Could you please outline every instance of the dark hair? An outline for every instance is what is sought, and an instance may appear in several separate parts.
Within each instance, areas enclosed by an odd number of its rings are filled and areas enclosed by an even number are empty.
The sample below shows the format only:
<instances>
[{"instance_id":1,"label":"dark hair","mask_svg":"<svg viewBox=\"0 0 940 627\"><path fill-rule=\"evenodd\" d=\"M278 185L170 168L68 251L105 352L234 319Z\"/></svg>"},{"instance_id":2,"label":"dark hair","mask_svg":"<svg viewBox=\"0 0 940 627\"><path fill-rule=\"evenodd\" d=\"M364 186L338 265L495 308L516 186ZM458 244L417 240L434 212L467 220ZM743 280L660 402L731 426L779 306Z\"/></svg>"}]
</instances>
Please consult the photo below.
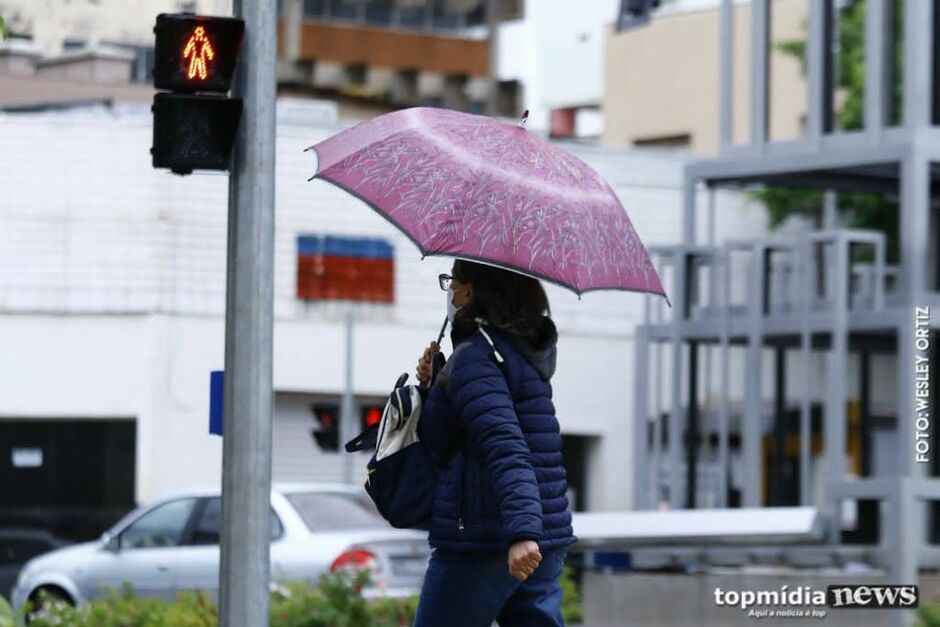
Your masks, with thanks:
<instances>
[{"instance_id":1,"label":"dark hair","mask_svg":"<svg viewBox=\"0 0 940 627\"><path fill-rule=\"evenodd\" d=\"M483 264L458 259L453 262L452 276L460 283L473 285L473 297L471 302L459 309L454 321L455 326L474 324L475 319L480 317L493 326L505 327L525 335L537 333L542 329L543 317L550 314L548 299L542 285L537 279L511 271Z\"/></svg>"}]
</instances>

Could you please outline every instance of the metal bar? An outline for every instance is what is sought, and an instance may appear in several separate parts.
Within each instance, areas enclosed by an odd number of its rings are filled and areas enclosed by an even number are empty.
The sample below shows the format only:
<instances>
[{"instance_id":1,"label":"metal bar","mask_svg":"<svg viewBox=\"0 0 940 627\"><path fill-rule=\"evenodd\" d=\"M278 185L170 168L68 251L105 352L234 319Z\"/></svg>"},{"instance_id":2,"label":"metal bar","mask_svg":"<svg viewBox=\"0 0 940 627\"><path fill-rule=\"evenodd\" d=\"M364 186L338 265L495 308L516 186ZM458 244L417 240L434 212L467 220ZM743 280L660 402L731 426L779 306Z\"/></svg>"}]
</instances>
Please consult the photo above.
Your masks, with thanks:
<instances>
[{"instance_id":1,"label":"metal bar","mask_svg":"<svg viewBox=\"0 0 940 627\"><path fill-rule=\"evenodd\" d=\"M830 0L819 0L809 3L808 32L806 55L807 79L807 103L806 136L811 142L818 142L823 132L823 112L826 104L825 97L825 56L830 53L825 46L826 38L825 34L827 27L827 6Z\"/></svg>"},{"instance_id":2,"label":"metal bar","mask_svg":"<svg viewBox=\"0 0 940 627\"><path fill-rule=\"evenodd\" d=\"M811 503L810 483L811 423L811 376L812 359L810 325L810 306L814 292L813 279L813 246L807 241L802 244L800 289L801 295L801 350L802 382L800 413L800 503L805 506Z\"/></svg>"},{"instance_id":3,"label":"metal bar","mask_svg":"<svg viewBox=\"0 0 940 627\"><path fill-rule=\"evenodd\" d=\"M653 440L651 452L651 461L648 468L649 480L649 493L650 497L648 503L654 506L658 505L660 499L662 444L663 380L662 372L663 356L663 347L661 342L655 342L654 347L655 390L654 419L652 427ZM659 299L660 304L663 299Z\"/></svg>"},{"instance_id":4,"label":"metal bar","mask_svg":"<svg viewBox=\"0 0 940 627\"><path fill-rule=\"evenodd\" d=\"M734 13L733 0L722 0L720 11L720 92L721 105L719 109L719 134L720 146L722 150L733 144L733 94L734 78L733 69Z\"/></svg>"},{"instance_id":5,"label":"metal bar","mask_svg":"<svg viewBox=\"0 0 940 627\"><path fill-rule=\"evenodd\" d=\"M300 57L301 45L301 29L303 18L303 0L285 0L284 5L284 60L296 63Z\"/></svg>"},{"instance_id":6,"label":"metal bar","mask_svg":"<svg viewBox=\"0 0 940 627\"><path fill-rule=\"evenodd\" d=\"M751 143L759 148L766 143L768 136L769 71L770 0L751 0Z\"/></svg>"},{"instance_id":7,"label":"metal bar","mask_svg":"<svg viewBox=\"0 0 940 627\"><path fill-rule=\"evenodd\" d=\"M874 308L877 312L884 308L885 292L885 274L886 244L883 234L875 243L874 272L874 291L873 295L874 303Z\"/></svg>"},{"instance_id":8,"label":"metal bar","mask_svg":"<svg viewBox=\"0 0 940 627\"><path fill-rule=\"evenodd\" d=\"M713 248L716 244L716 189L712 186L707 187L708 200L707 217L708 221L707 228L707 245ZM711 267L714 267L714 259ZM709 304L714 304L714 302Z\"/></svg>"},{"instance_id":9,"label":"metal bar","mask_svg":"<svg viewBox=\"0 0 940 627\"><path fill-rule=\"evenodd\" d=\"M724 275L722 294L722 304L720 310L720 356L721 372L718 414L719 449L718 453L719 481L718 479L719 491L718 507L727 507L728 481L728 440L730 377L729 350L731 291L731 276L730 251L726 246L721 261Z\"/></svg>"},{"instance_id":10,"label":"metal bar","mask_svg":"<svg viewBox=\"0 0 940 627\"><path fill-rule=\"evenodd\" d=\"M673 265L675 293L676 301L673 306L674 316L672 327L671 350L671 368L673 375L671 379L671 397L672 405L668 429L669 473L669 496L671 507L676 510L681 507L681 489L682 485L681 468L681 434L684 421L682 399L682 347L681 334L684 321L685 303L685 272L686 266L683 259L685 252L680 250L675 252L676 257Z\"/></svg>"},{"instance_id":11,"label":"metal bar","mask_svg":"<svg viewBox=\"0 0 940 627\"><path fill-rule=\"evenodd\" d=\"M490 91L486 103L486 114L492 116L500 115L499 106L499 34L500 16L499 11L501 5L499 0L485 0L485 16L487 28L487 35L489 62ZM434 12L430 5L427 12Z\"/></svg>"},{"instance_id":12,"label":"metal bar","mask_svg":"<svg viewBox=\"0 0 940 627\"><path fill-rule=\"evenodd\" d=\"M861 476L866 477L872 475L872 465L871 390L871 359L872 355L870 350L862 350L859 355L860 368L859 375L860 434L861 450Z\"/></svg>"},{"instance_id":13,"label":"metal bar","mask_svg":"<svg viewBox=\"0 0 940 627\"><path fill-rule=\"evenodd\" d=\"M928 470L928 464L917 463L914 447L916 439L913 396L916 373L914 369L915 357L915 331L913 307L926 304L926 275L930 205L930 162L916 152L901 163L901 204L900 227L901 283L905 301L912 308L902 318L898 327L897 349L897 416L912 418L898 420L898 447L899 473L903 476L922 476Z\"/></svg>"},{"instance_id":14,"label":"metal bar","mask_svg":"<svg viewBox=\"0 0 940 627\"><path fill-rule=\"evenodd\" d=\"M761 381L762 344L761 321L762 315L761 298L764 259L764 247L760 244L754 244L751 255L748 295L749 310L748 323L748 342L746 360L745 387L745 405L741 423L743 446L743 467L749 470L743 474L743 491L742 506L747 507L760 507L760 487L762 474L760 460L760 443L762 427L762 396Z\"/></svg>"},{"instance_id":15,"label":"metal bar","mask_svg":"<svg viewBox=\"0 0 940 627\"><path fill-rule=\"evenodd\" d=\"M273 324L275 112L277 0L235 1L235 15L244 19L246 24L242 54L233 85L233 94L244 99L244 113L235 143L230 177L226 313L226 372L222 477L222 512L219 613L222 627L256 627L268 625L271 462L271 441L273 402L272 347Z\"/></svg>"},{"instance_id":16,"label":"metal bar","mask_svg":"<svg viewBox=\"0 0 940 627\"><path fill-rule=\"evenodd\" d=\"M699 432L698 385L698 342L689 342L688 351L689 358L688 379L688 409L687 446L686 507L693 510L696 506L697 478L698 462Z\"/></svg>"},{"instance_id":17,"label":"metal bar","mask_svg":"<svg viewBox=\"0 0 940 627\"><path fill-rule=\"evenodd\" d=\"M343 479L346 484L352 484L354 480L354 464L356 457L354 453L347 452L343 444L356 436L355 427L356 422L353 391L354 387L353 375L354 371L354 335L355 313L350 307L345 316L345 351L346 355L345 366L344 390L341 402L341 412L339 430L340 451L343 458Z\"/></svg>"},{"instance_id":18,"label":"metal bar","mask_svg":"<svg viewBox=\"0 0 940 627\"><path fill-rule=\"evenodd\" d=\"M634 377L634 418L635 432L633 436L634 459L633 466L637 471L633 473L634 480L633 491L634 509L648 509L650 504L649 493L649 479L650 472L647 462L648 455L649 437L648 405L647 398L649 383L649 378L645 376ZM647 366L648 362L649 344L645 327L637 327L635 335L635 371L644 373L648 372Z\"/></svg>"},{"instance_id":19,"label":"metal bar","mask_svg":"<svg viewBox=\"0 0 940 627\"><path fill-rule=\"evenodd\" d=\"M785 480L784 468L786 464L786 440L789 430L786 413L786 349L778 346L775 351L775 400L773 461L771 478L772 482L772 492L770 505L788 505L784 502Z\"/></svg>"},{"instance_id":20,"label":"metal bar","mask_svg":"<svg viewBox=\"0 0 940 627\"><path fill-rule=\"evenodd\" d=\"M917 502L913 493L913 478L900 476L887 509L888 514L885 519L885 528L881 543L890 559L888 566L888 584L908 585L918 582L918 557L924 547L924 536L922 523L924 507L922 503ZM886 617L891 625L905 626L914 625L914 612L910 610L889 610ZM905 4L911 4L910 0Z\"/></svg>"},{"instance_id":21,"label":"metal bar","mask_svg":"<svg viewBox=\"0 0 940 627\"><path fill-rule=\"evenodd\" d=\"M696 219L697 217L695 213L696 205L696 192L697 180L686 173L683 179L682 199L683 205L683 221L682 225L683 231L683 244L690 246L694 245L696 241ZM677 289L682 289L683 284L678 282L676 284Z\"/></svg>"},{"instance_id":22,"label":"metal bar","mask_svg":"<svg viewBox=\"0 0 940 627\"><path fill-rule=\"evenodd\" d=\"M886 68L893 63L889 45L893 31L893 25L888 18L887 0L867 0L866 11L865 40L865 87L864 106L865 128L875 143L880 142L890 106L890 96L893 91L893 85L889 83Z\"/></svg>"},{"instance_id":23,"label":"metal bar","mask_svg":"<svg viewBox=\"0 0 940 627\"><path fill-rule=\"evenodd\" d=\"M847 329L848 299L848 243L842 235L837 232L833 245L833 272L829 274L832 288L830 301L832 310L831 345L828 357L827 390L827 405L825 415L825 454L828 479L827 484L831 485L843 481L846 469L846 369L848 365ZM829 493L826 498L829 513L835 519L840 507L839 500ZM831 542L839 542L840 530L836 524L831 530Z\"/></svg>"},{"instance_id":24,"label":"metal bar","mask_svg":"<svg viewBox=\"0 0 940 627\"><path fill-rule=\"evenodd\" d=\"M904 3L904 74L903 87L904 125L912 129L926 127L931 123L932 59L932 31L934 3L930 1L917 2L909 0Z\"/></svg>"}]
</instances>

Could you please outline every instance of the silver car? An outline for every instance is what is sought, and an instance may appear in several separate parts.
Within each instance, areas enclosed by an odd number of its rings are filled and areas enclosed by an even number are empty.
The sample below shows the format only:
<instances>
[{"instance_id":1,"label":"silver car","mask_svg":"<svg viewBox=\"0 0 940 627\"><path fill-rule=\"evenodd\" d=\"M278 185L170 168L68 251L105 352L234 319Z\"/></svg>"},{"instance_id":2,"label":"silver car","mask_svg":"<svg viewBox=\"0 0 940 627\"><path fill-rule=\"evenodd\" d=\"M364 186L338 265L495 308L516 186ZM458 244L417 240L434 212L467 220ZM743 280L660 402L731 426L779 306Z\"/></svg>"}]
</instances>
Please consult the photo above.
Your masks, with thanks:
<instances>
[{"instance_id":1,"label":"silver car","mask_svg":"<svg viewBox=\"0 0 940 627\"><path fill-rule=\"evenodd\" d=\"M21 569L10 597L16 611L44 590L54 599L77 605L96 599L106 587L119 588L126 582L141 596L172 598L181 590L204 590L217 599L220 551L219 544L221 505L219 489L185 491L132 511L96 541L74 545L33 558ZM374 585L365 595L408 596L419 592L429 556L426 531L393 529L382 519L363 490L343 485L315 484L275 484L271 497L272 520L271 563L272 582L303 581L315 584L323 573L348 569L371 568Z\"/></svg>"}]
</instances>

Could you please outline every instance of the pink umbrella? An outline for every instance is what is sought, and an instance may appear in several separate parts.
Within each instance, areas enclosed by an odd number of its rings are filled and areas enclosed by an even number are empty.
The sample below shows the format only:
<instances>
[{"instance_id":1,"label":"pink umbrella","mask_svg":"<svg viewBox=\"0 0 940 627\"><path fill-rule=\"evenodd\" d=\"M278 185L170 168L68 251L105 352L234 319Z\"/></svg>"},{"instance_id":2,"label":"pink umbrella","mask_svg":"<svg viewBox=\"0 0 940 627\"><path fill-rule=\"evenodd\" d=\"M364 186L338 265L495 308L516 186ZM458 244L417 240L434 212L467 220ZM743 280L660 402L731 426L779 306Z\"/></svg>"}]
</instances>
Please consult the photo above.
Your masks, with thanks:
<instances>
[{"instance_id":1,"label":"pink umbrella","mask_svg":"<svg viewBox=\"0 0 940 627\"><path fill-rule=\"evenodd\" d=\"M517 126L483 116L436 108L417 107L386 114L346 130L312 147L318 155L318 176L360 198L410 237L424 256L443 255L484 262L556 283L579 293L602 289L650 292L667 297L648 254L618 198L604 179L583 161Z\"/></svg>"}]
</instances>

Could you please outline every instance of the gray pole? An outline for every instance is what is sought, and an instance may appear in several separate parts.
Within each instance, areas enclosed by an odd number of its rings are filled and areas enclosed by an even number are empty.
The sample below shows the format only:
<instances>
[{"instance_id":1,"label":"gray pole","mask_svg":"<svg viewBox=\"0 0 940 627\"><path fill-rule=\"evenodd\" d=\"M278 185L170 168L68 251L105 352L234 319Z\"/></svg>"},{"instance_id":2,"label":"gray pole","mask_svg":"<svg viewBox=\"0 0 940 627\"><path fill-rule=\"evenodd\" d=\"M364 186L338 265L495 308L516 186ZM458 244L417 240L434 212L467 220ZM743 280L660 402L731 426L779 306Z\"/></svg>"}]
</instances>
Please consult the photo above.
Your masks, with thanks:
<instances>
[{"instance_id":1,"label":"gray pole","mask_svg":"<svg viewBox=\"0 0 940 627\"><path fill-rule=\"evenodd\" d=\"M276 0L235 0L234 13L246 22L241 58L234 81L233 94L244 99L244 112L234 148L229 191L224 422L222 484L222 515L220 581L220 624L224 627L258 627L268 625L271 460L273 288L275 120L276 78Z\"/></svg>"},{"instance_id":2,"label":"gray pole","mask_svg":"<svg viewBox=\"0 0 940 627\"><path fill-rule=\"evenodd\" d=\"M353 389L354 311L351 309L346 312L345 327L346 361L344 391L342 402L339 435L339 447L340 453L343 457L343 476L345 484L353 484L353 464L355 460L355 454L347 452L344 447L344 443L356 436L355 427Z\"/></svg>"}]
</instances>

